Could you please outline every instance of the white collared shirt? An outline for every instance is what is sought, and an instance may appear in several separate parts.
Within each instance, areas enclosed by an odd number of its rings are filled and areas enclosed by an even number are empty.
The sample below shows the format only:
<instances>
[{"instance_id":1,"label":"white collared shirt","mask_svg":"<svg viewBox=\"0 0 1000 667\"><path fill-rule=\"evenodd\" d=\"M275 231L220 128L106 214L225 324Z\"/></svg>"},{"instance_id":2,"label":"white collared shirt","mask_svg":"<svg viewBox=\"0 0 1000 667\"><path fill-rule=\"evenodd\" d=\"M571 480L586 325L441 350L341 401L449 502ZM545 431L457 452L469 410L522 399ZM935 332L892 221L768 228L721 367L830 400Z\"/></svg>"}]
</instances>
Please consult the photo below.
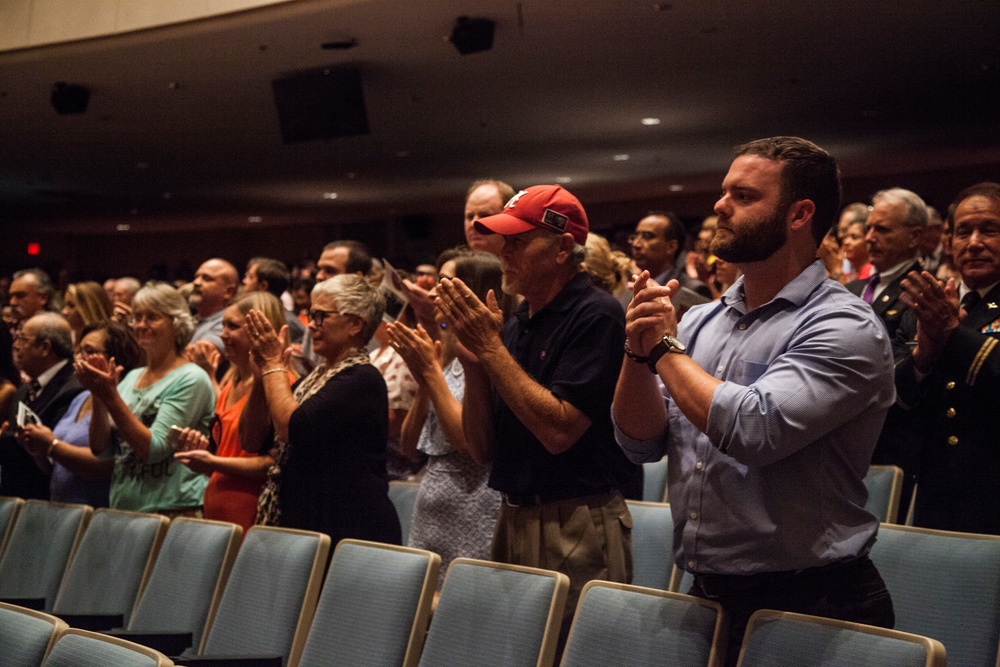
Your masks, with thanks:
<instances>
[{"instance_id":1,"label":"white collared shirt","mask_svg":"<svg viewBox=\"0 0 1000 667\"><path fill-rule=\"evenodd\" d=\"M36 378L35 379L42 389L52 380L52 378L70 361L65 359L58 362L45 371Z\"/></svg>"}]
</instances>

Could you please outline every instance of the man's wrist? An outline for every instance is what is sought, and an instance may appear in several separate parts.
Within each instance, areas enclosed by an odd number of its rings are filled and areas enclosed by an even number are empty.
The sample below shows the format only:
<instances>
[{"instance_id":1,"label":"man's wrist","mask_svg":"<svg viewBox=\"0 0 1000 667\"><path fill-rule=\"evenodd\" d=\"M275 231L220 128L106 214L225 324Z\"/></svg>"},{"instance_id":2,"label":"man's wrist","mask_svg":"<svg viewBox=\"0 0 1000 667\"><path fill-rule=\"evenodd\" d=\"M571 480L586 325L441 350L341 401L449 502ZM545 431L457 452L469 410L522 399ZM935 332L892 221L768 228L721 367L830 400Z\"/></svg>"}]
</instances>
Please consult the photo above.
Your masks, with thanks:
<instances>
[{"instance_id":1,"label":"man's wrist","mask_svg":"<svg viewBox=\"0 0 1000 667\"><path fill-rule=\"evenodd\" d=\"M627 338L624 344L624 352L627 357L635 363L644 364L648 363L648 356L639 355L639 354L633 351Z\"/></svg>"}]
</instances>

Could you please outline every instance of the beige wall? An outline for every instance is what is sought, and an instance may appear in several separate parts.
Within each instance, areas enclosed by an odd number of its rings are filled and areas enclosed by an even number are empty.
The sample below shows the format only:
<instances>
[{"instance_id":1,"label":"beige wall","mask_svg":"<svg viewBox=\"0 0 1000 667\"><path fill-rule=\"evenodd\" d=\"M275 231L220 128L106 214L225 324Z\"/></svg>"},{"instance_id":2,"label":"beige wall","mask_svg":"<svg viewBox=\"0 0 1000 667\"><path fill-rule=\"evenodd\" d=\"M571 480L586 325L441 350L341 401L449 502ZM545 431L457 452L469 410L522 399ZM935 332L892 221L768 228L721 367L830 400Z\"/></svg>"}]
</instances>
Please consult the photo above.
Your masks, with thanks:
<instances>
[{"instance_id":1,"label":"beige wall","mask_svg":"<svg viewBox=\"0 0 1000 667\"><path fill-rule=\"evenodd\" d=\"M1 0L0 5L0 51L18 49L123 33L209 17L269 5L279 4L296 0Z\"/></svg>"}]
</instances>

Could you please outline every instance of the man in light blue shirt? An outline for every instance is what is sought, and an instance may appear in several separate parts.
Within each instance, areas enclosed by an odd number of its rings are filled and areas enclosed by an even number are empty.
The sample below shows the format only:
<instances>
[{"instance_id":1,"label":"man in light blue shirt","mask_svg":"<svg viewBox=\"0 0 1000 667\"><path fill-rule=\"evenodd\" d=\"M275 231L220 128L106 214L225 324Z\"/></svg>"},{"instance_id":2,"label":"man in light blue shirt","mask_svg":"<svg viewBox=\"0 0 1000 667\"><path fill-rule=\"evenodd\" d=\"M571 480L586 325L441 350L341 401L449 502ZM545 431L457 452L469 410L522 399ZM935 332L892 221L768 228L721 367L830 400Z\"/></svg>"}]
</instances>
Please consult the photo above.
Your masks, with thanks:
<instances>
[{"instance_id":1,"label":"man in light blue shirt","mask_svg":"<svg viewBox=\"0 0 1000 667\"><path fill-rule=\"evenodd\" d=\"M747 619L758 608L782 609L890 627L894 621L891 599L868 554L877 532L878 520L864 509L867 495L863 479L887 411L894 400L891 346L880 322L868 306L826 275L816 248L837 217L840 195L839 171L833 157L814 144L794 137L776 137L739 146L715 207L720 222L710 251L744 271L719 302L691 308L679 328L671 299L678 287L675 280L661 287L645 271L638 275L626 318L628 342L613 407L617 441L632 461L643 462L670 456L668 485L674 521L674 560L696 576L691 593L719 601L731 617L729 664L735 664Z\"/></svg>"}]
</instances>

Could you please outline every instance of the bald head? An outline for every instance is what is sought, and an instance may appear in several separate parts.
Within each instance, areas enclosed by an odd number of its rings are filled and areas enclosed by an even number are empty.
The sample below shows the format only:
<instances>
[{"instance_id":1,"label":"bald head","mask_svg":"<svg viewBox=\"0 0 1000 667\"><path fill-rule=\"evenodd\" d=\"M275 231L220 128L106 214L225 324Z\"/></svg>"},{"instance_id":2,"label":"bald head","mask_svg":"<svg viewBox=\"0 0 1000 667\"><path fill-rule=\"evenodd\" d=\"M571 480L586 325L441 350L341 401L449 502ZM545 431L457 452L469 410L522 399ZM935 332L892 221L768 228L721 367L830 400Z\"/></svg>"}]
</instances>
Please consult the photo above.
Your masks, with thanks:
<instances>
[{"instance_id":1,"label":"bald head","mask_svg":"<svg viewBox=\"0 0 1000 667\"><path fill-rule=\"evenodd\" d=\"M464 229L467 245L473 250L489 252L499 256L503 245L503 237L497 234L485 235L478 232L475 228L475 222L482 218L500 213L506 202L514 196L513 188L502 181L488 180L474 182L467 193L464 215Z\"/></svg>"},{"instance_id":2,"label":"bald head","mask_svg":"<svg viewBox=\"0 0 1000 667\"><path fill-rule=\"evenodd\" d=\"M13 348L14 361L18 368L31 378L36 378L57 363L65 359L70 359L73 353L72 332L70 325L60 314L44 312L33 316L26 321L21 331L14 341Z\"/></svg>"},{"instance_id":3,"label":"bald head","mask_svg":"<svg viewBox=\"0 0 1000 667\"><path fill-rule=\"evenodd\" d=\"M236 293L239 282L238 270L228 261L218 258L208 260L201 265L196 272L193 284L193 289L189 302L196 311L199 317L207 317L225 308Z\"/></svg>"}]
</instances>

